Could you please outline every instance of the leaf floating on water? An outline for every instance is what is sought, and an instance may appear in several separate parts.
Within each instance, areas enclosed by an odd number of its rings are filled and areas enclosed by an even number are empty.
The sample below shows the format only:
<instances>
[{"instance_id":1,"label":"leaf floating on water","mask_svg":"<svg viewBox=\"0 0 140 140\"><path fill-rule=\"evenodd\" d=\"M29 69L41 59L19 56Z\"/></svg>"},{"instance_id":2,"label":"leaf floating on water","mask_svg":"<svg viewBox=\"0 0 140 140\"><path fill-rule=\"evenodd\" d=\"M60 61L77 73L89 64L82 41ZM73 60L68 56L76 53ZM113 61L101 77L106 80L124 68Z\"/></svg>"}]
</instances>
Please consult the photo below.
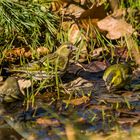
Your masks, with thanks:
<instances>
[{"instance_id":1,"label":"leaf floating on water","mask_svg":"<svg viewBox=\"0 0 140 140\"><path fill-rule=\"evenodd\" d=\"M58 120L54 120L53 118L53 120L48 118L38 118L37 120L37 124L45 126L45 127L50 126L59 126L60 124Z\"/></svg>"},{"instance_id":2,"label":"leaf floating on water","mask_svg":"<svg viewBox=\"0 0 140 140\"><path fill-rule=\"evenodd\" d=\"M85 103L90 100L89 97L85 96L83 96L83 97L69 100L63 100L64 103L69 104L76 105L74 106L80 105L84 103Z\"/></svg>"},{"instance_id":3,"label":"leaf floating on water","mask_svg":"<svg viewBox=\"0 0 140 140\"><path fill-rule=\"evenodd\" d=\"M66 135L68 140L76 140L75 135L76 135L76 131L74 129L73 125L69 123L67 124L66 125L66 129L65 127L66 131Z\"/></svg>"}]
</instances>

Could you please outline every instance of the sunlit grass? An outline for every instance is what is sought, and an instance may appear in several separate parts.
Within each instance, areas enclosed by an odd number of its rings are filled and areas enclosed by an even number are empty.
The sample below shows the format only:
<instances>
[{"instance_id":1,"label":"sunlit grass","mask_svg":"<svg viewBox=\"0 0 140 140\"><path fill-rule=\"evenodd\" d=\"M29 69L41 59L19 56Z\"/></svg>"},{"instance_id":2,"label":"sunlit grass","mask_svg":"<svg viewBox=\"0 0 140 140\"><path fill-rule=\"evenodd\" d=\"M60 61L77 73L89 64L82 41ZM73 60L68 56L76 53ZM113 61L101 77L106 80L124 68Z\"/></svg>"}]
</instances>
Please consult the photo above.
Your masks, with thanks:
<instances>
[{"instance_id":1,"label":"sunlit grass","mask_svg":"<svg viewBox=\"0 0 140 140\"><path fill-rule=\"evenodd\" d=\"M34 49L41 45L48 47L52 52L55 42L55 36L57 32L57 28L59 24L59 17L47 9L45 10L47 11L42 11L42 5L30 1L24 2L18 2L7 0L2 0L0 3L0 28L1 26L0 38L1 42L0 43L1 46L5 45L3 46L5 47L1 48L2 51L9 48L25 46ZM32 53L33 56L36 57L36 54Z\"/></svg>"}]
</instances>

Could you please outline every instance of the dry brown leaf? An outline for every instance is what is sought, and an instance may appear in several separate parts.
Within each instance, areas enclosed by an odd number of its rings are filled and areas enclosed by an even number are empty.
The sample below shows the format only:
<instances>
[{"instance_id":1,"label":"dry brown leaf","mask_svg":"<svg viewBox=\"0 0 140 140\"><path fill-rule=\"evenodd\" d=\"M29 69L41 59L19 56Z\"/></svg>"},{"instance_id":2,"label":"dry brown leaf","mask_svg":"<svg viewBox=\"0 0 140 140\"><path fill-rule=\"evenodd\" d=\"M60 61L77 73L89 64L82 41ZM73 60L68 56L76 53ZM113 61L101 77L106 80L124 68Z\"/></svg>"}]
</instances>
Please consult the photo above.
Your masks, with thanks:
<instances>
[{"instance_id":1,"label":"dry brown leaf","mask_svg":"<svg viewBox=\"0 0 140 140\"><path fill-rule=\"evenodd\" d=\"M88 52L87 51L87 43L91 40L89 39L93 39L96 38L95 29L94 27L98 24L97 23L98 19L82 19L77 23L73 23L70 27L68 33L68 40L74 44L78 42L79 42L81 43L77 46L80 48L80 53L79 60L77 61L82 62L87 61ZM82 28L82 33L81 31Z\"/></svg>"},{"instance_id":2,"label":"dry brown leaf","mask_svg":"<svg viewBox=\"0 0 140 140\"><path fill-rule=\"evenodd\" d=\"M131 37L127 37L127 46L130 52L131 52L134 59L136 63L136 64L140 66L140 50L138 45L136 41Z\"/></svg>"},{"instance_id":3,"label":"dry brown leaf","mask_svg":"<svg viewBox=\"0 0 140 140\"><path fill-rule=\"evenodd\" d=\"M32 53L31 51L28 51L24 53L24 57L29 58L31 57Z\"/></svg>"},{"instance_id":4,"label":"dry brown leaf","mask_svg":"<svg viewBox=\"0 0 140 140\"><path fill-rule=\"evenodd\" d=\"M78 24L79 29L82 29L83 37L84 35L84 40L89 41L92 39L96 38L96 33L95 29L97 29L97 22L100 20L96 18L93 19L80 19L78 23Z\"/></svg>"},{"instance_id":5,"label":"dry brown leaf","mask_svg":"<svg viewBox=\"0 0 140 140\"><path fill-rule=\"evenodd\" d=\"M65 7L65 15L71 15L75 17L75 18L79 18L81 15L85 10L82 8L74 4L70 4L66 9Z\"/></svg>"},{"instance_id":6,"label":"dry brown leaf","mask_svg":"<svg viewBox=\"0 0 140 140\"><path fill-rule=\"evenodd\" d=\"M75 134L76 136L75 132L76 134L76 132L73 127L72 124L68 123L68 125L67 123L65 128L66 132L67 140L76 140Z\"/></svg>"},{"instance_id":7,"label":"dry brown leaf","mask_svg":"<svg viewBox=\"0 0 140 140\"><path fill-rule=\"evenodd\" d=\"M112 11L116 11L119 7L119 1L117 0L108 0L110 6Z\"/></svg>"},{"instance_id":8,"label":"dry brown leaf","mask_svg":"<svg viewBox=\"0 0 140 140\"><path fill-rule=\"evenodd\" d=\"M124 17L126 14L126 9L122 8L115 10L112 14L113 17L118 18Z\"/></svg>"},{"instance_id":9,"label":"dry brown leaf","mask_svg":"<svg viewBox=\"0 0 140 140\"><path fill-rule=\"evenodd\" d=\"M101 52L105 51L105 48L101 47L99 48L97 48L93 50L92 57L96 57L100 56Z\"/></svg>"},{"instance_id":10,"label":"dry brown leaf","mask_svg":"<svg viewBox=\"0 0 140 140\"><path fill-rule=\"evenodd\" d=\"M128 50L124 47L126 46L120 45L122 46L118 45L114 45L114 49L115 53L114 56L122 56L120 57L125 59L128 58Z\"/></svg>"},{"instance_id":11,"label":"dry brown leaf","mask_svg":"<svg viewBox=\"0 0 140 140\"><path fill-rule=\"evenodd\" d=\"M15 57L22 56L25 52L25 48L15 48L10 50L9 49L6 53L5 51L7 57Z\"/></svg>"},{"instance_id":12,"label":"dry brown leaf","mask_svg":"<svg viewBox=\"0 0 140 140\"><path fill-rule=\"evenodd\" d=\"M31 57L33 53L33 52L25 47L21 48L14 48L10 50L7 51L6 49L3 53L5 54L5 58L9 61L13 61L13 62L20 58L20 57L31 58ZM37 52L38 56L43 56L49 53L49 49L45 47L39 46L41 47L39 47L35 50L34 50L36 54Z\"/></svg>"},{"instance_id":13,"label":"dry brown leaf","mask_svg":"<svg viewBox=\"0 0 140 140\"><path fill-rule=\"evenodd\" d=\"M103 110L111 110L111 108L107 106L103 105L90 105L90 109Z\"/></svg>"},{"instance_id":14,"label":"dry brown leaf","mask_svg":"<svg viewBox=\"0 0 140 140\"><path fill-rule=\"evenodd\" d=\"M39 124L45 126L55 126L53 125L57 126L60 125L59 121L58 120L54 120L46 118L39 118L36 120L37 124Z\"/></svg>"},{"instance_id":15,"label":"dry brown leaf","mask_svg":"<svg viewBox=\"0 0 140 140\"><path fill-rule=\"evenodd\" d=\"M0 77L0 82L4 81L3 80L3 77L1 75Z\"/></svg>"},{"instance_id":16,"label":"dry brown leaf","mask_svg":"<svg viewBox=\"0 0 140 140\"><path fill-rule=\"evenodd\" d=\"M32 133L28 136L28 140L37 140L37 136L33 133L32 135Z\"/></svg>"},{"instance_id":17,"label":"dry brown leaf","mask_svg":"<svg viewBox=\"0 0 140 140\"><path fill-rule=\"evenodd\" d=\"M98 18L94 18L92 19L81 19L79 20L79 24L78 24L82 29L87 30L87 28L90 28L97 27L97 22L100 20Z\"/></svg>"},{"instance_id":18,"label":"dry brown leaf","mask_svg":"<svg viewBox=\"0 0 140 140\"><path fill-rule=\"evenodd\" d=\"M137 123L138 123L138 122L140 119L140 118L131 118L125 117L127 118L119 118L117 121L118 123L122 125L123 124L128 124L133 125Z\"/></svg>"},{"instance_id":19,"label":"dry brown leaf","mask_svg":"<svg viewBox=\"0 0 140 140\"><path fill-rule=\"evenodd\" d=\"M79 28L77 24L73 24L70 29L68 33L68 40L74 44L74 43L79 42L82 38L82 33L81 33Z\"/></svg>"},{"instance_id":20,"label":"dry brown leaf","mask_svg":"<svg viewBox=\"0 0 140 140\"><path fill-rule=\"evenodd\" d=\"M106 36L107 38L112 39L119 39L119 38L127 35L131 35L134 31L135 30L131 27L133 26L127 23L127 22L122 19L116 19L110 16L107 16L107 17L102 20L101 19L98 23L97 21L97 24L99 28L100 29L106 31L108 31L108 34Z\"/></svg>"},{"instance_id":21,"label":"dry brown leaf","mask_svg":"<svg viewBox=\"0 0 140 140\"><path fill-rule=\"evenodd\" d=\"M69 100L63 100L64 103L69 104L76 105L74 106L80 105L84 103L85 103L90 100L89 97L85 96L83 96L83 97Z\"/></svg>"},{"instance_id":22,"label":"dry brown leaf","mask_svg":"<svg viewBox=\"0 0 140 140\"><path fill-rule=\"evenodd\" d=\"M25 95L24 90L25 88L29 88L31 85L31 80L20 79L19 78L18 83L20 90L21 91L23 95Z\"/></svg>"},{"instance_id":23,"label":"dry brown leaf","mask_svg":"<svg viewBox=\"0 0 140 140\"><path fill-rule=\"evenodd\" d=\"M30 58L31 56L31 52L29 50L25 50L24 46L23 48L14 48L10 50L6 50L3 52L5 55L6 60L13 62L20 58L22 56L23 57ZM25 55L28 51L28 55L26 57Z\"/></svg>"},{"instance_id":24,"label":"dry brown leaf","mask_svg":"<svg viewBox=\"0 0 140 140\"><path fill-rule=\"evenodd\" d=\"M74 23L74 21L65 21L61 23L61 28L65 31L69 31L69 30Z\"/></svg>"},{"instance_id":25,"label":"dry brown leaf","mask_svg":"<svg viewBox=\"0 0 140 140\"><path fill-rule=\"evenodd\" d=\"M98 19L83 19L79 20L78 24L75 23L71 25L71 26L68 33L68 37L69 41L73 42L71 43L80 42L82 40L88 41L92 38L93 40L96 36L95 31L95 27L97 27L97 23ZM81 31L82 28L82 33Z\"/></svg>"},{"instance_id":26,"label":"dry brown leaf","mask_svg":"<svg viewBox=\"0 0 140 140\"><path fill-rule=\"evenodd\" d=\"M62 8L66 6L69 2L68 0L54 0L56 1L52 1L51 4L50 10L54 12L58 12L62 10Z\"/></svg>"},{"instance_id":27,"label":"dry brown leaf","mask_svg":"<svg viewBox=\"0 0 140 140\"><path fill-rule=\"evenodd\" d=\"M86 2L86 0L80 0L81 5L84 5Z\"/></svg>"},{"instance_id":28,"label":"dry brown leaf","mask_svg":"<svg viewBox=\"0 0 140 140\"><path fill-rule=\"evenodd\" d=\"M73 1L82 5L88 0L73 0Z\"/></svg>"},{"instance_id":29,"label":"dry brown leaf","mask_svg":"<svg viewBox=\"0 0 140 140\"><path fill-rule=\"evenodd\" d=\"M50 52L48 48L44 47L40 46L42 47L37 48L37 50L36 50L39 56L48 54Z\"/></svg>"}]
</instances>

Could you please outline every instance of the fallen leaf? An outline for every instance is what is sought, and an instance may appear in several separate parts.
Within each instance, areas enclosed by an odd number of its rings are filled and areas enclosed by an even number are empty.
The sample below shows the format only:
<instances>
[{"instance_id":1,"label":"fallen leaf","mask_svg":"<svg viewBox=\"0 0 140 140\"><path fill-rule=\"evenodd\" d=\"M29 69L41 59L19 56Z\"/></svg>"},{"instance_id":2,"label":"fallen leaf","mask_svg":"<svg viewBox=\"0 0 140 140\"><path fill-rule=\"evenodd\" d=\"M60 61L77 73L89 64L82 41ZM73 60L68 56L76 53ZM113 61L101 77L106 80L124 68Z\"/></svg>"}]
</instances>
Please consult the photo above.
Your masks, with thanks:
<instances>
[{"instance_id":1,"label":"fallen leaf","mask_svg":"<svg viewBox=\"0 0 140 140\"><path fill-rule=\"evenodd\" d=\"M122 8L118 8L120 9L116 9L112 14L113 17L116 18L120 18L125 17L126 13L126 9Z\"/></svg>"},{"instance_id":2,"label":"fallen leaf","mask_svg":"<svg viewBox=\"0 0 140 140\"><path fill-rule=\"evenodd\" d=\"M59 121L55 119L42 118L38 118L36 121L38 125L39 124L45 126L56 126L60 125Z\"/></svg>"},{"instance_id":3,"label":"fallen leaf","mask_svg":"<svg viewBox=\"0 0 140 140\"><path fill-rule=\"evenodd\" d=\"M80 0L81 5L84 5L86 2L86 0Z\"/></svg>"},{"instance_id":4,"label":"fallen leaf","mask_svg":"<svg viewBox=\"0 0 140 140\"><path fill-rule=\"evenodd\" d=\"M107 16L107 17L103 19L98 22L97 21L97 25L99 28L100 29L108 32L106 36L108 38L113 40L114 39L119 39L119 38L127 35L131 35L134 31L135 30L131 27L133 26L127 23L127 22L122 19L116 19L110 16Z\"/></svg>"},{"instance_id":5,"label":"fallen leaf","mask_svg":"<svg viewBox=\"0 0 140 140\"><path fill-rule=\"evenodd\" d=\"M80 40L84 41L88 41L87 42L91 39L89 38L95 38L96 34L95 36L94 29L95 25L97 22L96 18L95 20L80 20L78 24L77 23L73 23L69 29L68 34L68 40L73 43L75 44L76 43L82 41ZM81 30L82 28L82 32Z\"/></svg>"},{"instance_id":6,"label":"fallen leaf","mask_svg":"<svg viewBox=\"0 0 140 140\"><path fill-rule=\"evenodd\" d=\"M105 52L105 48L101 47L99 48L97 48L93 50L92 57L96 57L100 56L100 55L104 50Z\"/></svg>"},{"instance_id":7,"label":"fallen leaf","mask_svg":"<svg viewBox=\"0 0 140 140\"><path fill-rule=\"evenodd\" d=\"M85 10L82 8L74 4L70 4L65 10L65 15L71 15L75 17L75 18L79 18L81 15Z\"/></svg>"},{"instance_id":8,"label":"fallen leaf","mask_svg":"<svg viewBox=\"0 0 140 140\"><path fill-rule=\"evenodd\" d=\"M69 30L68 33L68 40L74 44L77 42L79 42L82 38L82 34L77 24L73 24Z\"/></svg>"},{"instance_id":9,"label":"fallen leaf","mask_svg":"<svg viewBox=\"0 0 140 140\"><path fill-rule=\"evenodd\" d=\"M77 132L75 131L73 125L71 123L67 123L65 128L66 132L67 140L76 140L75 134L76 135L75 133Z\"/></svg>"},{"instance_id":10,"label":"fallen leaf","mask_svg":"<svg viewBox=\"0 0 140 140\"><path fill-rule=\"evenodd\" d=\"M0 82L4 81L3 80L3 77L1 75L0 77Z\"/></svg>"},{"instance_id":11,"label":"fallen leaf","mask_svg":"<svg viewBox=\"0 0 140 140\"><path fill-rule=\"evenodd\" d=\"M90 109L103 110L111 110L111 108L107 106L103 105L90 105L90 107L89 105Z\"/></svg>"},{"instance_id":12,"label":"fallen leaf","mask_svg":"<svg viewBox=\"0 0 140 140\"><path fill-rule=\"evenodd\" d=\"M36 140L37 138L38 137L34 134L30 134L28 137L28 140Z\"/></svg>"},{"instance_id":13,"label":"fallen leaf","mask_svg":"<svg viewBox=\"0 0 140 140\"><path fill-rule=\"evenodd\" d=\"M127 40L127 47L131 53L131 54L133 57L136 63L136 64L140 66L140 50L136 40L135 40L130 36L126 38Z\"/></svg>"},{"instance_id":14,"label":"fallen leaf","mask_svg":"<svg viewBox=\"0 0 140 140\"><path fill-rule=\"evenodd\" d=\"M110 6L112 11L116 11L119 7L119 1L117 0L108 0Z\"/></svg>"},{"instance_id":15,"label":"fallen leaf","mask_svg":"<svg viewBox=\"0 0 140 140\"><path fill-rule=\"evenodd\" d=\"M62 10L62 8L66 6L68 3L68 1L66 0L56 0L51 2L50 10L54 12L60 12L58 11Z\"/></svg>"},{"instance_id":16,"label":"fallen leaf","mask_svg":"<svg viewBox=\"0 0 140 140\"><path fill-rule=\"evenodd\" d=\"M25 52L25 48L13 48L13 49L6 51L5 50L5 55L9 58L22 56Z\"/></svg>"},{"instance_id":17,"label":"fallen leaf","mask_svg":"<svg viewBox=\"0 0 140 140\"><path fill-rule=\"evenodd\" d=\"M128 58L128 51L125 46L121 45L123 46L115 45L114 44L114 49L115 53L114 56L121 56L122 60L124 57L124 59Z\"/></svg>"},{"instance_id":18,"label":"fallen leaf","mask_svg":"<svg viewBox=\"0 0 140 140\"><path fill-rule=\"evenodd\" d=\"M33 54L32 50L31 50L25 46L24 48L24 46L21 48L22 47L18 48L14 48L10 50L6 51L8 50L6 50L3 52L5 55L6 60L13 62L22 57L29 58L27 59L31 58L31 57ZM34 53L38 54L39 58L41 56L43 56L49 53L49 49L47 47L39 46L40 47L36 47L38 48L34 50Z\"/></svg>"},{"instance_id":19,"label":"fallen leaf","mask_svg":"<svg viewBox=\"0 0 140 140\"><path fill-rule=\"evenodd\" d=\"M80 19L78 23L79 30L80 29L82 29L83 37L84 35L84 40L89 41L92 39L95 39L97 35L96 32L97 26L97 22L100 20L98 18L95 18L91 19Z\"/></svg>"},{"instance_id":20,"label":"fallen leaf","mask_svg":"<svg viewBox=\"0 0 140 140\"><path fill-rule=\"evenodd\" d=\"M19 87L21 92L22 92L23 95L25 95L24 89L27 88L29 88L31 85L31 80L19 79L18 82Z\"/></svg>"},{"instance_id":21,"label":"fallen leaf","mask_svg":"<svg viewBox=\"0 0 140 140\"><path fill-rule=\"evenodd\" d=\"M48 48L44 47L40 46L42 47L38 47L37 50L36 50L39 56L43 56L49 53L50 52Z\"/></svg>"},{"instance_id":22,"label":"fallen leaf","mask_svg":"<svg viewBox=\"0 0 140 140\"><path fill-rule=\"evenodd\" d=\"M65 31L69 31L72 26L75 22L73 21L65 21L61 23L61 28Z\"/></svg>"},{"instance_id":23,"label":"fallen leaf","mask_svg":"<svg viewBox=\"0 0 140 140\"><path fill-rule=\"evenodd\" d=\"M87 0L73 0L73 1L82 5L84 5Z\"/></svg>"},{"instance_id":24,"label":"fallen leaf","mask_svg":"<svg viewBox=\"0 0 140 140\"><path fill-rule=\"evenodd\" d=\"M78 23L80 23L78 25L85 30L87 30L87 26L89 29L91 27L92 28L96 26L97 26L97 22L100 20L98 18L95 18L91 19L80 19Z\"/></svg>"},{"instance_id":25,"label":"fallen leaf","mask_svg":"<svg viewBox=\"0 0 140 140\"><path fill-rule=\"evenodd\" d=\"M138 118L139 117L134 117L128 118L130 117L125 117L121 118L118 118L117 121L120 125L126 124L133 125L139 122L140 121L140 117Z\"/></svg>"},{"instance_id":26,"label":"fallen leaf","mask_svg":"<svg viewBox=\"0 0 140 140\"><path fill-rule=\"evenodd\" d=\"M64 103L69 104L76 105L74 106L80 105L84 103L85 103L90 100L89 97L85 96L83 96L83 97L69 100L63 100Z\"/></svg>"}]
</instances>

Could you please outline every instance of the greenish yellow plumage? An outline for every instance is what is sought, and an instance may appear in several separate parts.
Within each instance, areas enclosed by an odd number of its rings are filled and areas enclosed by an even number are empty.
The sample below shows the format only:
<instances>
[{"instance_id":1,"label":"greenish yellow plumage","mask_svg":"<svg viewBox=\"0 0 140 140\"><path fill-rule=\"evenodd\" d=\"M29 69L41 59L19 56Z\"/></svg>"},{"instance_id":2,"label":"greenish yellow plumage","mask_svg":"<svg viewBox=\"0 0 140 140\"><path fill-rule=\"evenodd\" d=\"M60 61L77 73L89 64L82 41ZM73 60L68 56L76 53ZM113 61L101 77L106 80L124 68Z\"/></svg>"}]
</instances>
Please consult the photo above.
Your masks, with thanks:
<instances>
[{"instance_id":1,"label":"greenish yellow plumage","mask_svg":"<svg viewBox=\"0 0 140 140\"><path fill-rule=\"evenodd\" d=\"M64 74L67 68L69 61L71 53L75 50L75 48L71 43L68 43L61 45L55 52L44 57L39 60L32 63L29 63L27 66L23 67L16 68L9 70L12 72L19 72L26 73L31 76L38 80L43 79L49 79L55 76L56 74L60 76Z\"/></svg>"},{"instance_id":2,"label":"greenish yellow plumage","mask_svg":"<svg viewBox=\"0 0 140 140\"><path fill-rule=\"evenodd\" d=\"M110 91L111 90L115 90L123 87L130 81L132 73L131 67L127 64L116 64L109 66L105 71L103 76L103 80L104 80L108 90Z\"/></svg>"}]
</instances>

